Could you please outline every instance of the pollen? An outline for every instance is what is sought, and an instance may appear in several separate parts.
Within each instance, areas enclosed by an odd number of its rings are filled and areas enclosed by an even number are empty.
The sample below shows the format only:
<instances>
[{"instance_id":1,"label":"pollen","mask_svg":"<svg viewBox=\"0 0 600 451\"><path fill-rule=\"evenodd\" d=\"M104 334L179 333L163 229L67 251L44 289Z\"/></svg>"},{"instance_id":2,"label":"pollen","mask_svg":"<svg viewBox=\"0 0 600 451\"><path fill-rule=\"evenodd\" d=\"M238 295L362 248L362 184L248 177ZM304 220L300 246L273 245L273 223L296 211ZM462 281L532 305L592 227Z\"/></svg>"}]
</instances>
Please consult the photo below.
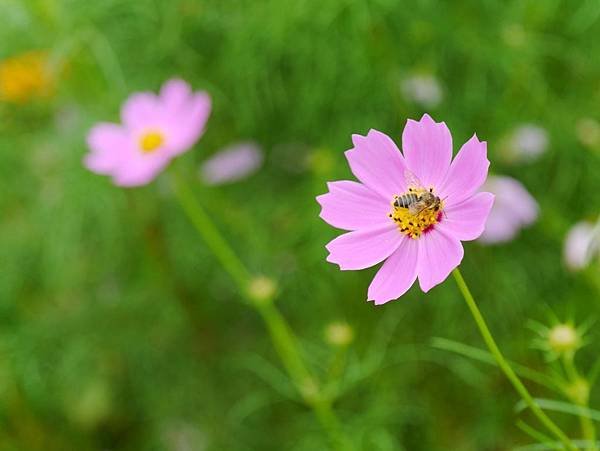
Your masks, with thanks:
<instances>
[{"instance_id":1,"label":"pollen","mask_svg":"<svg viewBox=\"0 0 600 451\"><path fill-rule=\"evenodd\" d=\"M436 224L440 222L442 218L443 203L423 209L418 214L411 214L408 208L395 206L394 203L399 196L395 196L391 202L392 210L388 215L397 225L400 231L411 238L418 239L424 234L432 230ZM418 189L412 188L409 192L419 195L426 191L423 189Z\"/></svg>"},{"instance_id":2,"label":"pollen","mask_svg":"<svg viewBox=\"0 0 600 451\"><path fill-rule=\"evenodd\" d=\"M146 133L140 138L139 143L140 148L143 153L151 153L157 150L164 142L164 138L161 132L155 131L151 131Z\"/></svg>"}]
</instances>

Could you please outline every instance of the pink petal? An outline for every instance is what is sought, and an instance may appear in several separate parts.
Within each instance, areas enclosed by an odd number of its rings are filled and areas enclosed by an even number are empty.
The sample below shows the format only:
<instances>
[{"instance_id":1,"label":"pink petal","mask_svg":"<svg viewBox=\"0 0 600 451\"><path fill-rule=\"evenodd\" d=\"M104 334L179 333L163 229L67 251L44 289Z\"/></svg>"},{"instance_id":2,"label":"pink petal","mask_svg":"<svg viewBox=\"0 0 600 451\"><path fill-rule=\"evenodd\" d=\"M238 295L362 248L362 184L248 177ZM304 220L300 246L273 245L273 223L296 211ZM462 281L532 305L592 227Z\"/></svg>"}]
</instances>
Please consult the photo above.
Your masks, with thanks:
<instances>
[{"instance_id":1,"label":"pink petal","mask_svg":"<svg viewBox=\"0 0 600 451\"><path fill-rule=\"evenodd\" d=\"M263 154L260 148L256 143L250 142L242 142L230 146L221 150L202 163L200 170L201 177L204 182L209 185L218 185L235 182L243 179L255 173L261 167L263 160Z\"/></svg>"},{"instance_id":2,"label":"pink petal","mask_svg":"<svg viewBox=\"0 0 600 451\"><path fill-rule=\"evenodd\" d=\"M135 152L128 154L126 158L113 174L113 181L117 186L130 187L146 185L155 179L170 162L170 157L163 155L145 155Z\"/></svg>"},{"instance_id":3,"label":"pink petal","mask_svg":"<svg viewBox=\"0 0 600 451\"><path fill-rule=\"evenodd\" d=\"M486 223L494 202L494 196L490 193L479 193L458 204L453 205L444 209L441 222L435 226L446 234L462 241L467 241L476 239L482 234L486 226Z\"/></svg>"},{"instance_id":4,"label":"pink petal","mask_svg":"<svg viewBox=\"0 0 600 451\"><path fill-rule=\"evenodd\" d=\"M396 250L384 263L377 273L369 287L368 292L368 300L374 300L376 305L380 305L392 300L397 299L405 293L412 285L415 281L417 276L419 249L418 241L405 236Z\"/></svg>"},{"instance_id":5,"label":"pink petal","mask_svg":"<svg viewBox=\"0 0 600 451\"><path fill-rule=\"evenodd\" d=\"M388 136L376 130L370 130L367 136L353 135L354 148L345 152L346 157L353 173L360 181L387 201L391 201L395 194L401 194L406 191L406 184L404 179L405 165L401 152Z\"/></svg>"},{"instance_id":6,"label":"pink petal","mask_svg":"<svg viewBox=\"0 0 600 451\"><path fill-rule=\"evenodd\" d=\"M494 205L490 213L483 233L479 240L486 243L499 243L508 241L514 238L520 229L533 223L537 218L539 211L539 207L536 201L520 182L510 177L502 176L490 176L482 188L496 195Z\"/></svg>"},{"instance_id":7,"label":"pink petal","mask_svg":"<svg viewBox=\"0 0 600 451\"><path fill-rule=\"evenodd\" d=\"M430 187L439 188L444 180L449 168L452 155L452 138L449 130L444 122L437 123L426 113L419 122L409 119L404 129L402 137L402 144L404 156L408 169L415 174L424 187Z\"/></svg>"},{"instance_id":8,"label":"pink petal","mask_svg":"<svg viewBox=\"0 0 600 451\"><path fill-rule=\"evenodd\" d=\"M486 222L484 231L479 238L478 241L488 244L495 244L508 242L515 238L522 226L519 220L513 216L513 212L507 206L495 205Z\"/></svg>"},{"instance_id":9,"label":"pink petal","mask_svg":"<svg viewBox=\"0 0 600 451\"><path fill-rule=\"evenodd\" d=\"M317 197L317 200L322 207L320 217L332 226L346 230L355 230L389 223L390 219L388 215L391 210L390 203L361 183L350 181L339 181L327 183L330 192Z\"/></svg>"},{"instance_id":10,"label":"pink petal","mask_svg":"<svg viewBox=\"0 0 600 451\"><path fill-rule=\"evenodd\" d=\"M162 122L162 110L160 102L157 96L152 93L146 92L132 94L125 102L121 110L121 118L124 125L131 128L136 128L154 126L158 123Z\"/></svg>"},{"instance_id":11,"label":"pink petal","mask_svg":"<svg viewBox=\"0 0 600 451\"><path fill-rule=\"evenodd\" d=\"M448 206L459 203L468 198L478 191L486 179L490 162L487 158L487 143L479 141L476 135L475 135L463 145L453 161L447 174L446 178L439 191L442 198L447 198L446 203Z\"/></svg>"},{"instance_id":12,"label":"pink petal","mask_svg":"<svg viewBox=\"0 0 600 451\"><path fill-rule=\"evenodd\" d=\"M92 171L99 174L109 174L120 162L124 153L129 148L130 140L128 133L119 125L107 123L100 123L92 128L87 137L87 143L91 150L86 156L84 160L85 166Z\"/></svg>"},{"instance_id":13,"label":"pink petal","mask_svg":"<svg viewBox=\"0 0 600 451\"><path fill-rule=\"evenodd\" d=\"M418 275L420 287L424 292L428 292L431 288L445 280L453 269L457 267L462 260L464 253L462 245L458 239L448 235L438 228L436 228L429 233L425 234L418 240L419 244L419 262Z\"/></svg>"},{"instance_id":14,"label":"pink petal","mask_svg":"<svg viewBox=\"0 0 600 451\"><path fill-rule=\"evenodd\" d=\"M169 154L172 156L178 155L190 149L201 136L204 132L206 123L211 111L211 98L206 92L196 92L188 101L184 109L179 113L168 118L169 124L168 126L169 130L168 144Z\"/></svg>"},{"instance_id":15,"label":"pink petal","mask_svg":"<svg viewBox=\"0 0 600 451\"><path fill-rule=\"evenodd\" d=\"M341 235L327 244L326 248L330 253L327 258L327 261L338 264L341 270L356 270L370 267L382 261L394 252L398 247L404 235L398 230L397 225L390 220L390 223L372 228L354 231Z\"/></svg>"},{"instance_id":16,"label":"pink petal","mask_svg":"<svg viewBox=\"0 0 600 451\"><path fill-rule=\"evenodd\" d=\"M192 95L192 91L190 85L182 79L171 79L164 83L161 89L159 97L166 114L178 114L187 106L188 102Z\"/></svg>"}]
</instances>

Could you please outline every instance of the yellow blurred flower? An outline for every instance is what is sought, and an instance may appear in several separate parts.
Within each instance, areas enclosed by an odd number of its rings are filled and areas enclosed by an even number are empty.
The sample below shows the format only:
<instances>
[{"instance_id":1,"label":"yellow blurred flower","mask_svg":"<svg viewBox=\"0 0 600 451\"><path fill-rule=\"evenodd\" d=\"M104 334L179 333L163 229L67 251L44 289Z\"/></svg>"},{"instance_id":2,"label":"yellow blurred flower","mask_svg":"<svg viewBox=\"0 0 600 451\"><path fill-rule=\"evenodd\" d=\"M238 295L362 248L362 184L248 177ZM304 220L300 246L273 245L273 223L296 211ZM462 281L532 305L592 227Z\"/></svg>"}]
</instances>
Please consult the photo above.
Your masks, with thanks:
<instances>
[{"instance_id":1,"label":"yellow blurred flower","mask_svg":"<svg viewBox=\"0 0 600 451\"><path fill-rule=\"evenodd\" d=\"M48 59L48 53L41 51L31 51L0 61L0 101L15 103L25 103L35 98L47 97L53 92L54 84L54 79L49 68Z\"/></svg>"}]
</instances>

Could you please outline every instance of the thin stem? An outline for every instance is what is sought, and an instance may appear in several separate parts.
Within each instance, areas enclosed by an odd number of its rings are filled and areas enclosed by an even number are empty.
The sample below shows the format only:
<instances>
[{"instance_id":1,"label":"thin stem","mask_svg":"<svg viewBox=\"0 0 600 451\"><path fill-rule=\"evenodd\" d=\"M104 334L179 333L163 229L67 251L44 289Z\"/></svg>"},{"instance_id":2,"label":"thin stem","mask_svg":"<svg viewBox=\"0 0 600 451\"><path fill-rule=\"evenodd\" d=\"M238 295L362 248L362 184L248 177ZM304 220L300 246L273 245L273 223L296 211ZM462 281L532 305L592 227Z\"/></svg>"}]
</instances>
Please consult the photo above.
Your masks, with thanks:
<instances>
[{"instance_id":1,"label":"thin stem","mask_svg":"<svg viewBox=\"0 0 600 451\"><path fill-rule=\"evenodd\" d=\"M584 437L590 444L589 450L594 451L598 451L596 440L596 430L592 421L586 413L589 406L589 390L588 382L580 376L578 371L575 365L573 352L563 355L562 362L569 381L575 388L574 393L566 393L568 398L579 407L579 412L578 417L580 421L581 429ZM584 384L578 391L577 384Z\"/></svg>"},{"instance_id":2,"label":"thin stem","mask_svg":"<svg viewBox=\"0 0 600 451\"><path fill-rule=\"evenodd\" d=\"M596 441L596 432L595 427L591 419L587 416L585 411L588 407L588 402L580 405L581 409L581 413L579 415L580 423L583 435L586 440L589 441L590 445L589 449L592 451L597 451L598 449Z\"/></svg>"},{"instance_id":3,"label":"thin stem","mask_svg":"<svg viewBox=\"0 0 600 451\"><path fill-rule=\"evenodd\" d=\"M304 400L313 410L321 423L329 433L337 450L350 450L347 440L343 436L339 421L332 409L331 401L321 394L318 383L306 366L302 358L296 338L288 324L280 312L272 302L254 302L253 304L265 322L277 352L281 359L285 368Z\"/></svg>"},{"instance_id":4,"label":"thin stem","mask_svg":"<svg viewBox=\"0 0 600 451\"><path fill-rule=\"evenodd\" d=\"M196 197L182 177L178 174L173 174L173 183L176 195L180 204L197 231L202 237L207 245L220 262L223 267L235 281L244 296L246 296L248 284L251 278L249 272L241 261L237 256L211 220L209 216L196 200Z\"/></svg>"},{"instance_id":5,"label":"thin stem","mask_svg":"<svg viewBox=\"0 0 600 451\"><path fill-rule=\"evenodd\" d=\"M305 363L296 337L287 322L270 297L260 298L251 295L249 291L249 285L252 280L251 274L212 221L210 217L197 201L196 197L184 179L178 174L173 174L173 184L175 193L183 209L199 234L216 257L235 282L245 303L253 307L259 314L267 327L270 337L288 375L300 394L305 403L310 406L323 428L327 433L334 448L339 451L347 451L354 448L344 435L339 421L332 408L331 400L323 394L318 382Z\"/></svg>"},{"instance_id":6,"label":"thin stem","mask_svg":"<svg viewBox=\"0 0 600 451\"><path fill-rule=\"evenodd\" d=\"M453 275L460 290L474 319L482 337L488 348L498 364L500 368L524 401L533 413L539 420L557 439L561 441L567 450L573 451L577 451L576 447L566 435L545 413L536 403L529 393L524 385L503 356L494 339L472 295L458 268L453 270Z\"/></svg>"}]
</instances>

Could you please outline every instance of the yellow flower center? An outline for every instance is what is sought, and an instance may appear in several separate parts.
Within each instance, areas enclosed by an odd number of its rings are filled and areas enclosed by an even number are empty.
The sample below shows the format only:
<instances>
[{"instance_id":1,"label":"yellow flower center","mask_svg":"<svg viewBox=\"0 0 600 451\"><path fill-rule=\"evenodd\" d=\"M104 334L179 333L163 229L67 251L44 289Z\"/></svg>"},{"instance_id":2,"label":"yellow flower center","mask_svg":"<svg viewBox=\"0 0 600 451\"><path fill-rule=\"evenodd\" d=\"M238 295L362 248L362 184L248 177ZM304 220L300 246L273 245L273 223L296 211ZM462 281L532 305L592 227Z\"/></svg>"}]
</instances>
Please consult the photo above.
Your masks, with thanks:
<instances>
[{"instance_id":1,"label":"yellow flower center","mask_svg":"<svg viewBox=\"0 0 600 451\"><path fill-rule=\"evenodd\" d=\"M142 153L151 153L160 147L164 143L164 139L163 135L159 132L155 131L151 131L143 135L140 140L139 143Z\"/></svg>"},{"instance_id":2,"label":"yellow flower center","mask_svg":"<svg viewBox=\"0 0 600 451\"><path fill-rule=\"evenodd\" d=\"M409 188L408 192L402 195L395 196L391 203L392 209L388 216L396 223L400 231L413 239L417 239L423 234L433 229L434 225L440 221L442 217L443 203L439 198L435 197L436 201L431 199L435 196L431 196L428 202L423 198L429 196L431 192L421 188Z\"/></svg>"}]
</instances>

